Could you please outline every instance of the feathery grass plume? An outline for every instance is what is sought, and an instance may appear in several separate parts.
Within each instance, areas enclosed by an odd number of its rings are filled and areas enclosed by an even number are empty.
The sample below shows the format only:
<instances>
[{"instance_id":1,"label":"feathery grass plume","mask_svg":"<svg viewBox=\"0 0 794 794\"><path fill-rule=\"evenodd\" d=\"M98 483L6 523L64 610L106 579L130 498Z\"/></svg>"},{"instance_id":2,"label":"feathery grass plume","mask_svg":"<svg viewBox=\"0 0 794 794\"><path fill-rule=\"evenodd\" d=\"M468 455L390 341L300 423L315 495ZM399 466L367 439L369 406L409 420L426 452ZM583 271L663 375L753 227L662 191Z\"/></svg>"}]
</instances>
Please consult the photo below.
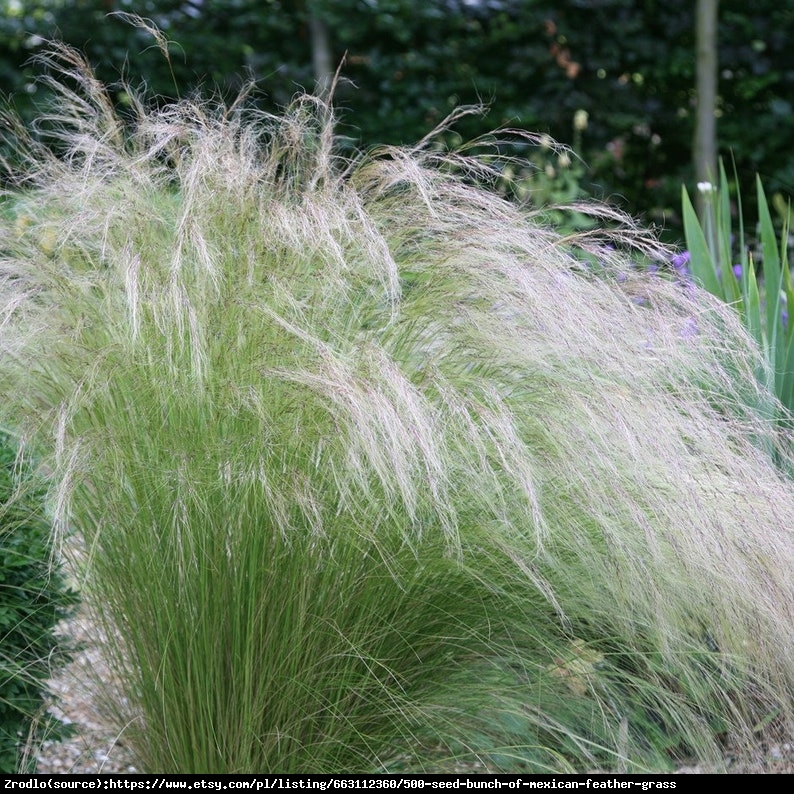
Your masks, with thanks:
<instances>
[{"instance_id":1,"label":"feathery grass plume","mask_svg":"<svg viewBox=\"0 0 794 794\"><path fill-rule=\"evenodd\" d=\"M122 134L106 91L74 52L59 47L52 56L79 85L61 90L56 118L57 155L40 140L21 141L30 156L2 223L0 367L3 411L47 458L56 527L80 534L86 549L85 590L106 630L119 725L142 770L162 772L323 772L446 768L453 763L481 763L494 770L661 769L686 752L713 758L726 731L751 742L758 722L790 716L794 693L793 485L770 461L764 441L791 455L758 406L771 399L754 378L763 358L730 309L703 291L631 269L628 255L605 251L598 273L526 211L478 185L485 169L480 160L423 147L383 149L344 163L333 155L331 109L320 100L302 95L278 117L188 100L150 112L138 101L136 122Z\"/></svg>"}]
</instances>

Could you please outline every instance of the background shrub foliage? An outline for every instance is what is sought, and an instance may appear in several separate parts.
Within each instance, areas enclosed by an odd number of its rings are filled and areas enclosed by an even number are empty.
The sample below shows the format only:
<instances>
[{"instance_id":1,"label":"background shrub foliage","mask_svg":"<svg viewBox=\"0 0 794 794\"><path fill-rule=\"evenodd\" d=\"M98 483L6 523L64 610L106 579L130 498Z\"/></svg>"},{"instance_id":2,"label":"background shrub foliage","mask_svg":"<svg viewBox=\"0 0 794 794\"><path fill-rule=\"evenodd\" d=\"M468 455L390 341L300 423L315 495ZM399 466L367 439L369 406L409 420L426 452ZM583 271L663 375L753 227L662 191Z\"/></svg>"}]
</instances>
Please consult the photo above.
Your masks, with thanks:
<instances>
[{"instance_id":1,"label":"background shrub foliage","mask_svg":"<svg viewBox=\"0 0 794 794\"><path fill-rule=\"evenodd\" d=\"M343 75L351 81L336 90L342 130L358 144L414 143L457 105L483 101L493 105L489 118L465 122L459 130L465 139L507 123L573 143L573 114L584 109L590 122L578 145L589 171L581 177L589 192L619 201L633 214L669 224L680 234L680 184L690 178L694 91L694 4L691 0L359 0L65 0L1 0L6 13L0 16L0 90L13 93L20 111L32 118L32 104L42 98L24 61L54 34L85 51L105 82L117 80L121 66L146 79L153 93L165 98L189 94L196 86L219 87L234 95L242 77L250 73L265 92L260 104L269 110L286 104L299 87L313 88L310 18L324 22L330 34L330 62L335 66L347 52ZM770 195L794 186L794 112L782 88L794 81L794 7L776 0L721 0L719 36L720 87L719 112L720 154L735 160L744 195L753 196L755 174L759 173ZM113 10L128 10L151 18L175 43L171 68L164 63L146 34L106 15ZM183 53L202 53L201 64Z\"/></svg>"},{"instance_id":2,"label":"background shrub foliage","mask_svg":"<svg viewBox=\"0 0 794 794\"><path fill-rule=\"evenodd\" d=\"M68 658L68 647L54 633L54 627L75 603L75 597L58 569L52 566L51 524L44 515L44 488L33 486L24 477L26 467L20 468L16 448L7 434L0 430L0 772L11 773L31 765L23 760L25 749L44 737L56 739L63 735L63 727L47 714L46 686L48 678Z\"/></svg>"}]
</instances>

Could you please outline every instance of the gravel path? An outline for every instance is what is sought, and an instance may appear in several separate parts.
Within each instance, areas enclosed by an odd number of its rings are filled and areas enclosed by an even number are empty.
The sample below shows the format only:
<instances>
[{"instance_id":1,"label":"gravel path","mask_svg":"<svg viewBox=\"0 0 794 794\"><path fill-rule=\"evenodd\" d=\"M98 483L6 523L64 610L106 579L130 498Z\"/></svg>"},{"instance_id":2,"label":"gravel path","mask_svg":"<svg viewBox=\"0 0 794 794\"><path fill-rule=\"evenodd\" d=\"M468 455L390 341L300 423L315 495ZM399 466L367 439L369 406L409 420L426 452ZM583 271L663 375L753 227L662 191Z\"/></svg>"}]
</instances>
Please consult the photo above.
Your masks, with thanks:
<instances>
[{"instance_id":1,"label":"gravel path","mask_svg":"<svg viewBox=\"0 0 794 794\"><path fill-rule=\"evenodd\" d=\"M38 773L74 774L91 773L138 773L130 754L124 746L123 738L107 719L103 719L95 683L98 677L106 680L109 673L96 646L96 633L86 611L82 608L76 616L60 627L60 631L76 641L83 650L76 654L72 663L50 682L50 690L56 699L51 712L72 728L75 734L63 742L45 742L37 757Z\"/></svg>"}]
</instances>

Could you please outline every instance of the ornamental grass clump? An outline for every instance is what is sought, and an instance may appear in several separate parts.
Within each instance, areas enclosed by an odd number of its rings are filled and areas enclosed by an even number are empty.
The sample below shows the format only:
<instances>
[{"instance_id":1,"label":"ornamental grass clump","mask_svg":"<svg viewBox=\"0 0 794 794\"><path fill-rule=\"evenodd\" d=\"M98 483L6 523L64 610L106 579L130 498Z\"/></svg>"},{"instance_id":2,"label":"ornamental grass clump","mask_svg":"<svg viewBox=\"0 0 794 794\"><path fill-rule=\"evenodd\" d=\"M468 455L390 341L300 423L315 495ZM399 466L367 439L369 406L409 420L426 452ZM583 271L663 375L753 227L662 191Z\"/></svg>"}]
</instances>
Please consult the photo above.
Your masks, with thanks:
<instances>
[{"instance_id":1,"label":"ornamental grass clump","mask_svg":"<svg viewBox=\"0 0 794 794\"><path fill-rule=\"evenodd\" d=\"M44 460L57 532L78 534L85 549L82 586L102 625L121 737L142 770L154 772L308 772L442 770L463 762L506 770L664 769L684 754L715 758L724 735L752 742L758 726L789 719L794 698L793 486L771 459L791 451L759 406L774 400L754 376L764 359L731 309L706 292L642 273L598 238L592 248L610 258L597 273L566 248L568 243L487 187L490 170L478 160L432 147L388 148L345 161L334 156L332 113L324 100L302 95L279 116L187 100L153 110L135 98L133 123L122 124L107 92L74 51L54 50L60 104L33 138L18 129L17 154L24 159L2 228L1 409Z\"/></svg>"}]
</instances>

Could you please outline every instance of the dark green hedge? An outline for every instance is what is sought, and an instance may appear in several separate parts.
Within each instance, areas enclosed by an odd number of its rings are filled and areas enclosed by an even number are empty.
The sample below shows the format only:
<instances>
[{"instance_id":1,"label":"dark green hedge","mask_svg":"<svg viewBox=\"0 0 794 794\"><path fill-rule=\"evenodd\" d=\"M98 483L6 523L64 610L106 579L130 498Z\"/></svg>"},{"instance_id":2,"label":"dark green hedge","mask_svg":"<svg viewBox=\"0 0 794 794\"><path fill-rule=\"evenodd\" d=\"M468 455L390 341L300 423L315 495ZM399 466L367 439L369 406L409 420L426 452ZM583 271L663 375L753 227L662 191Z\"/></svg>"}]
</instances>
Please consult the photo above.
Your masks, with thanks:
<instances>
[{"instance_id":1,"label":"dark green hedge","mask_svg":"<svg viewBox=\"0 0 794 794\"><path fill-rule=\"evenodd\" d=\"M335 97L342 121L338 131L356 145L415 142L457 105L485 101L493 107L488 118L465 120L459 132L468 139L502 124L548 133L561 142L574 144L573 118L578 109L588 112L589 124L576 144L588 167L582 183L591 194L610 198L634 214L678 229L681 181L694 188L691 164L695 77L695 0L335 0L104 0L26 0L0 19L0 87L26 119L33 119L47 92L34 79L38 69L27 61L54 34L88 54L102 81L114 82L124 73L134 85L143 79L163 99L197 90L234 96L246 74L257 79L264 110L286 103L299 88L313 87L310 15L328 25L333 64L347 56ZM794 191L794 115L789 87L794 79L794 4L778 0L720 0L718 133L721 157L735 165L746 201L752 204L756 172L772 194ZM159 26L171 42L168 64L149 33L107 13L133 9Z\"/></svg>"},{"instance_id":2,"label":"dark green hedge","mask_svg":"<svg viewBox=\"0 0 794 794\"><path fill-rule=\"evenodd\" d=\"M63 574L51 564L51 527L44 514L44 489L32 483L29 470L22 472L16 462L16 449L9 436L0 431L0 773L8 774L17 771L32 771L32 760L22 770L23 748L29 740L37 741L43 738L62 738L65 727L47 713L47 680L56 669L68 660L70 648L54 633L55 626L76 604L76 595L66 584Z\"/></svg>"}]
</instances>

